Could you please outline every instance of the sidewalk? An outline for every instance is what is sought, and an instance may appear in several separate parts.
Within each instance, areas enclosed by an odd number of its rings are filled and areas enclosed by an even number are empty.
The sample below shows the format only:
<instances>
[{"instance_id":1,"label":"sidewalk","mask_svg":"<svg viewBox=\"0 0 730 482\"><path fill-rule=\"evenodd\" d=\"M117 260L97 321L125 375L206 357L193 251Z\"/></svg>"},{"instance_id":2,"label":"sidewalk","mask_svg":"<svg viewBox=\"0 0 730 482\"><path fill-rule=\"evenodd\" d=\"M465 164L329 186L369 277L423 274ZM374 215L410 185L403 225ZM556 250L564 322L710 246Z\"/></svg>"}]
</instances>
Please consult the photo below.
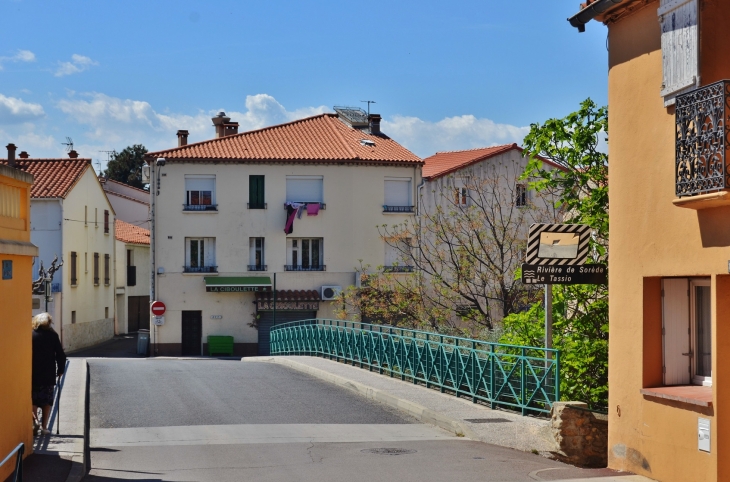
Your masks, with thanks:
<instances>
[{"instance_id":1,"label":"sidewalk","mask_svg":"<svg viewBox=\"0 0 730 482\"><path fill-rule=\"evenodd\" d=\"M85 359L73 358L68 360L66 372L60 384L61 392L60 403L54 404L49 423L52 434L34 437L33 452L24 462L24 480L33 482L37 481L50 482L79 482L85 474L84 435L86 419L86 397L87 365ZM55 434L60 427L60 435Z\"/></svg>"},{"instance_id":2,"label":"sidewalk","mask_svg":"<svg viewBox=\"0 0 730 482\"><path fill-rule=\"evenodd\" d=\"M546 456L557 449L548 420L525 416L502 410L493 410L470 401L406 382L357 367L319 357L301 356L243 357L242 362L259 362L278 363L299 371L359 393L367 398L380 402L402 411L424 422L429 423L470 439L529 452L538 452ZM586 469L588 479L570 479L570 482L598 481L607 482L652 482L648 478L600 469L591 473ZM535 480L552 480L545 471L535 475Z\"/></svg>"}]
</instances>

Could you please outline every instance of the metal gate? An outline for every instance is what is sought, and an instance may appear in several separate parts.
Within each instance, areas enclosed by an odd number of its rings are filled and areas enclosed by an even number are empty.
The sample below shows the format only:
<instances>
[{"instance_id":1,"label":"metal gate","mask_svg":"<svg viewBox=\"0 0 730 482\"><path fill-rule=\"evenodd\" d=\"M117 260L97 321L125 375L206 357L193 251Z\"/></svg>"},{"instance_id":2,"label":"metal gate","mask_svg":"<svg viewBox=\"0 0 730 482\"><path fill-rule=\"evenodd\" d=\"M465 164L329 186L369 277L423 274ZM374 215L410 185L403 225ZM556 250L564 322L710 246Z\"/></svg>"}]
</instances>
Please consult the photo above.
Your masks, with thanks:
<instances>
[{"instance_id":1,"label":"metal gate","mask_svg":"<svg viewBox=\"0 0 730 482\"><path fill-rule=\"evenodd\" d=\"M128 326L127 332L132 333L136 332L140 329L150 330L150 315L149 296L130 296L128 299L128 308L127 312Z\"/></svg>"},{"instance_id":2,"label":"metal gate","mask_svg":"<svg viewBox=\"0 0 730 482\"><path fill-rule=\"evenodd\" d=\"M258 356L266 356L270 355L270 331L274 324L273 311L259 311L258 330ZM301 320L313 319L317 317L317 311L276 311L276 325Z\"/></svg>"}]
</instances>

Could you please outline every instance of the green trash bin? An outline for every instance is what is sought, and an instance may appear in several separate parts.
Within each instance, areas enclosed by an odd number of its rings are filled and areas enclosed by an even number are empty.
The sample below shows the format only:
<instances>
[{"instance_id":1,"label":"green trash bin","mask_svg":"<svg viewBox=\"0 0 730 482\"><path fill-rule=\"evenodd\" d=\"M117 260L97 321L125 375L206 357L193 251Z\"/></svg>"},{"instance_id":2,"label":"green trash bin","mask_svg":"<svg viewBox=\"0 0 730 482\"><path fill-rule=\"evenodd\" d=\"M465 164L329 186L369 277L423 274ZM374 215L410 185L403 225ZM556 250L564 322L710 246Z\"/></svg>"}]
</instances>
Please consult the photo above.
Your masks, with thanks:
<instances>
[{"instance_id":1,"label":"green trash bin","mask_svg":"<svg viewBox=\"0 0 730 482\"><path fill-rule=\"evenodd\" d=\"M208 350L208 355L211 356L216 355L220 355L233 356L233 352L234 340L232 336L207 336Z\"/></svg>"}]
</instances>

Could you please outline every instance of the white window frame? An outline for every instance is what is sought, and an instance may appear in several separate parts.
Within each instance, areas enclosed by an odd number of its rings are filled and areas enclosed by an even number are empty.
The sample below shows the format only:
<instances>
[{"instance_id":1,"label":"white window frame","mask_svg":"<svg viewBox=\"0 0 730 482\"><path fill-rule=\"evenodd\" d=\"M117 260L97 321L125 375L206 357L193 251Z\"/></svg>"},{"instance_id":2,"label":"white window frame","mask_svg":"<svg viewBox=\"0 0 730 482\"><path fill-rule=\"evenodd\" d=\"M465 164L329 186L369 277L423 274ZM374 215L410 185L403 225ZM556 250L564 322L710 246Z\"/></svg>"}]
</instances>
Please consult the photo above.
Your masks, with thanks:
<instances>
[{"instance_id":1,"label":"white window frame","mask_svg":"<svg viewBox=\"0 0 730 482\"><path fill-rule=\"evenodd\" d=\"M307 203L324 203L324 176L308 175L286 175L286 202ZM304 190L301 186L297 189L296 187L297 181L302 182L311 182L313 186L309 186L310 193L304 195L300 194L300 191ZM301 197L313 198L311 199L298 199Z\"/></svg>"},{"instance_id":2,"label":"white window frame","mask_svg":"<svg viewBox=\"0 0 730 482\"><path fill-rule=\"evenodd\" d=\"M185 237L185 262L184 266L187 268L197 268L214 267L216 266L215 249L215 238L201 237ZM197 242L196 246L197 250L197 266L193 266L193 248L192 250L193 241ZM201 240L202 242L202 250L201 247Z\"/></svg>"},{"instance_id":3,"label":"white window frame","mask_svg":"<svg viewBox=\"0 0 730 482\"><path fill-rule=\"evenodd\" d=\"M309 243L307 267L320 266L325 266L324 259L323 238L289 238L287 241L287 265L293 266L304 267L303 260L304 248L303 250L304 241ZM318 241L318 249L319 263L315 265L312 262L314 249L312 249L313 241Z\"/></svg>"},{"instance_id":4,"label":"white window frame","mask_svg":"<svg viewBox=\"0 0 730 482\"><path fill-rule=\"evenodd\" d=\"M383 204L387 206L408 207L413 205L412 198L413 200L412 185L412 178L394 177L385 177L384 182L384 195ZM406 199L399 201L390 201L389 198L394 194L390 193L390 188L395 188L397 185L397 189L404 189L407 194ZM404 200L405 204L401 204ZM402 192L398 194L402 194Z\"/></svg>"},{"instance_id":5,"label":"white window frame","mask_svg":"<svg viewBox=\"0 0 730 482\"><path fill-rule=\"evenodd\" d=\"M691 348L693 353L692 360L692 377L691 382L693 385L712 386L712 376L702 376L697 374L699 351L698 347L697 312L696 287L709 287L711 297L711 280L708 278L694 278L690 280L690 316L691 324L690 329L691 337ZM712 330L712 320L710 317L710 330ZM711 333L710 344L712 347L712 335ZM710 363L713 362L711 357Z\"/></svg>"},{"instance_id":6,"label":"white window frame","mask_svg":"<svg viewBox=\"0 0 730 482\"><path fill-rule=\"evenodd\" d=\"M403 247L412 249L413 247L411 238L405 238L400 240L390 239L385 240L384 245L384 266L389 267L397 266L400 267L408 267L413 266L408 263L412 261L402 250L392 244L401 243Z\"/></svg>"},{"instance_id":7,"label":"white window frame","mask_svg":"<svg viewBox=\"0 0 730 482\"><path fill-rule=\"evenodd\" d=\"M197 205L204 206L208 205L213 206L217 206L216 191L216 175L185 175L185 204L189 206ZM202 195L199 193L204 193L209 191L211 200L210 204L202 204ZM198 204L193 204L193 197L192 193L196 192L198 193ZM210 190L202 188L202 184L212 182ZM195 186L195 184L201 184L201 186Z\"/></svg>"},{"instance_id":8,"label":"white window frame","mask_svg":"<svg viewBox=\"0 0 730 482\"><path fill-rule=\"evenodd\" d=\"M249 237L249 248L250 252L249 259L249 264L252 266L257 266L257 267L266 265L265 254L265 237ZM256 253L260 251L260 263L256 263ZM256 244L260 239L260 246L256 246Z\"/></svg>"},{"instance_id":9,"label":"white window frame","mask_svg":"<svg viewBox=\"0 0 730 482\"><path fill-rule=\"evenodd\" d=\"M523 183L517 183L515 186L515 207L527 207L529 200L529 190L527 184Z\"/></svg>"}]
</instances>

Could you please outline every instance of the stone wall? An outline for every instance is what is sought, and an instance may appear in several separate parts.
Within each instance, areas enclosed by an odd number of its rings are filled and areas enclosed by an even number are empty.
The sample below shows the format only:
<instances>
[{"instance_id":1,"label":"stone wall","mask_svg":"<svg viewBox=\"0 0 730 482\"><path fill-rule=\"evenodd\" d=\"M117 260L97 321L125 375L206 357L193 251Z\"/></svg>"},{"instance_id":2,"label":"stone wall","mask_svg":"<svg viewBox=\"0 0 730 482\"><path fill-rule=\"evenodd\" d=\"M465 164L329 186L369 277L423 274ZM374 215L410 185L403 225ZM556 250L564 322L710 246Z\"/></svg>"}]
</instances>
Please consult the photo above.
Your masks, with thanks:
<instances>
[{"instance_id":1,"label":"stone wall","mask_svg":"<svg viewBox=\"0 0 730 482\"><path fill-rule=\"evenodd\" d=\"M558 460L575 465L589 467L606 467L608 454L608 425L607 416L588 411L587 404L579 402L558 402L553 405L551 416L551 423L553 434L558 448L553 454Z\"/></svg>"},{"instance_id":2,"label":"stone wall","mask_svg":"<svg viewBox=\"0 0 730 482\"><path fill-rule=\"evenodd\" d=\"M114 336L114 318L107 318L93 321L73 324L63 324L63 346L65 351L70 352L94 345L113 338Z\"/></svg>"}]
</instances>

